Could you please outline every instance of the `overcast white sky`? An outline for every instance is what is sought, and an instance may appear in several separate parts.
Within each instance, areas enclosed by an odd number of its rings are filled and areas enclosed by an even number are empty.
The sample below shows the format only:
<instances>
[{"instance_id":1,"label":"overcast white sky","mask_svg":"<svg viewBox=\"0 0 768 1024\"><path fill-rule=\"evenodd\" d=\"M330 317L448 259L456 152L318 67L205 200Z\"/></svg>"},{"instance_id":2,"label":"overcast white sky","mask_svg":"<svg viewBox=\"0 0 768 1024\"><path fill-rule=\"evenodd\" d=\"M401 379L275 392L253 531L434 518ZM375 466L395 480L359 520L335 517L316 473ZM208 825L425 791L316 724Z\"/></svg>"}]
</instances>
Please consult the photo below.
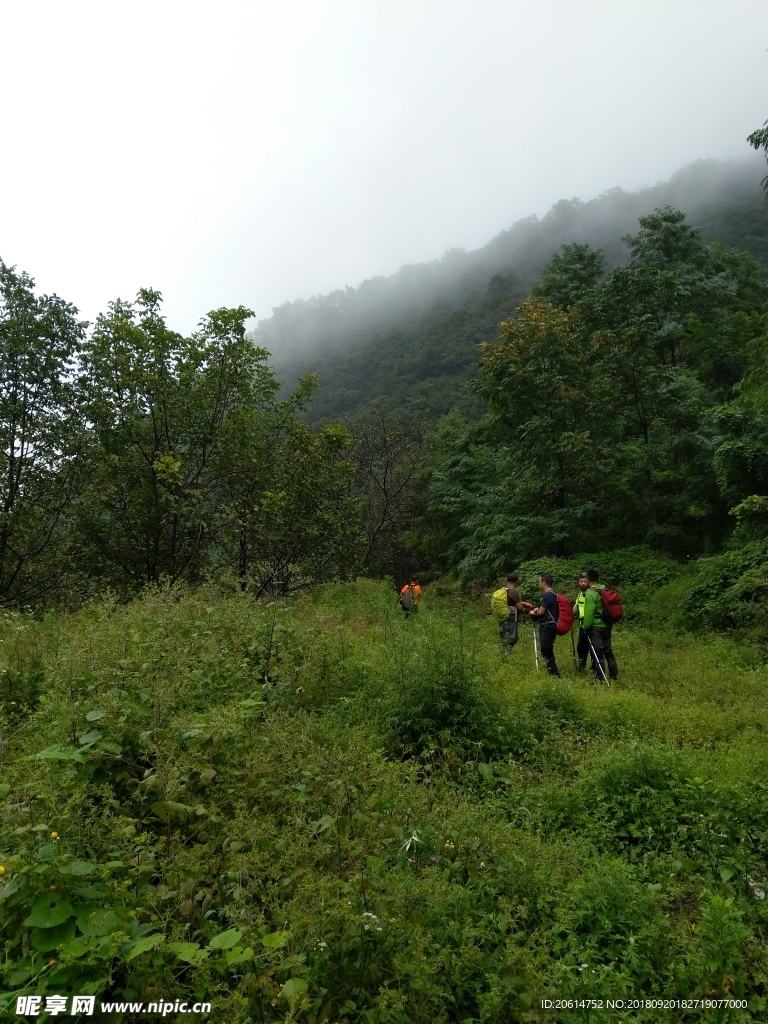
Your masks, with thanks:
<instances>
[{"instance_id":1,"label":"overcast white sky","mask_svg":"<svg viewBox=\"0 0 768 1024\"><path fill-rule=\"evenodd\" d=\"M520 217L545 211L561 197L590 198L615 185L631 188L654 183L698 157L746 157L745 137L768 117L768 4L763 0L211 0L42 1L26 3L0 5L0 53L4 91L0 169L0 257L31 272L42 289L63 294L91 318L114 297L130 298L142 284L161 289L171 326L189 331L204 312L220 305L247 304L261 317L281 302L393 272L403 263L433 259L452 246L476 247Z\"/></svg>"}]
</instances>

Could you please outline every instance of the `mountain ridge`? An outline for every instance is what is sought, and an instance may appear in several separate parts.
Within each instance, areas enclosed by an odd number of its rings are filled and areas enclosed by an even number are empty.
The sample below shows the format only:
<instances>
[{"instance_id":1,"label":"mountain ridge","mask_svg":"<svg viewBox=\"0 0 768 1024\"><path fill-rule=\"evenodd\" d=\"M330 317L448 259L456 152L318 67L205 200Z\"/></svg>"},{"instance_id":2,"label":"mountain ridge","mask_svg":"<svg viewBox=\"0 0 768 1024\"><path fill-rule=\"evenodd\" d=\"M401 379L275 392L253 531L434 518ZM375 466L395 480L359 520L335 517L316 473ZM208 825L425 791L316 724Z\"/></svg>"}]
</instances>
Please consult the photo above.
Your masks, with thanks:
<instances>
[{"instance_id":1,"label":"mountain ridge","mask_svg":"<svg viewBox=\"0 0 768 1024\"><path fill-rule=\"evenodd\" d=\"M542 217L523 218L475 251L449 250L440 260L402 266L395 274L368 279L358 286L281 304L254 329L253 340L271 352L272 363L281 379L289 383L304 372L319 373L320 383L309 418L316 422L347 415L368 404L437 418L457 406L466 416L478 415L480 406L465 388L480 343L494 339L499 321L509 316L538 280L543 268L564 243L586 243L605 252L607 270L624 261L627 251L621 237L636 230L638 218L662 205L681 208L709 241L718 241L751 252L768 272L768 205L761 195L759 159L735 162L699 161L680 170L667 181L631 192L616 187L588 201L560 200Z\"/></svg>"}]
</instances>

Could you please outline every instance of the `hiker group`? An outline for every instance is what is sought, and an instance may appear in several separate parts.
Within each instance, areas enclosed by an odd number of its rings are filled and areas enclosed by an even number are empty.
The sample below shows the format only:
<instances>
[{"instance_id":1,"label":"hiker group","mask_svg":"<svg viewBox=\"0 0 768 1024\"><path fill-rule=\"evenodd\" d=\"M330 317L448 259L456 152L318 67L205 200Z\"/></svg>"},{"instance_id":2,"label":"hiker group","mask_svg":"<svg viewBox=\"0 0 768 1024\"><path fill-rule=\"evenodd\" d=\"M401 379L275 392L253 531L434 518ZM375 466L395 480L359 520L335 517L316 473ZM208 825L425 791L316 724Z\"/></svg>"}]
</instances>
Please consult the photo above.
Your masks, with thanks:
<instances>
[{"instance_id":1,"label":"hiker group","mask_svg":"<svg viewBox=\"0 0 768 1024\"><path fill-rule=\"evenodd\" d=\"M518 627L521 615L526 612L533 622L534 656L538 670L538 646L550 674L558 677L560 673L555 659L554 648L556 637L571 633L574 662L578 671L586 671L588 657L597 678L606 683L618 677L618 668L612 646L612 628L623 616L620 594L600 581L599 571L592 568L582 572L576 581L578 590L573 602L553 589L553 577L548 573L541 573L538 582L541 595L538 607L521 600L517 585L519 581L516 573L507 575L506 586L495 591L491 600L492 611L499 620L499 634L504 654L508 655L518 641ZM578 642L574 641L573 630L578 624ZM536 626L537 621L539 628L537 645Z\"/></svg>"},{"instance_id":2,"label":"hiker group","mask_svg":"<svg viewBox=\"0 0 768 1024\"><path fill-rule=\"evenodd\" d=\"M534 655L537 670L539 666L539 646L548 671L552 676L561 676L553 653L557 637L570 633L575 667L579 671L586 671L588 659L595 676L607 684L618 677L618 667L612 646L612 628L623 616L621 598L617 591L601 582L598 569L590 568L580 573L576 582L577 591L573 600L555 592L553 577L548 573L542 573L537 580L542 595L537 606L522 600L518 588L519 576L513 572L506 577L506 585L492 593L491 610L499 621L499 635L504 655L509 655L519 639L519 626L522 614L528 614L533 624ZM412 577L400 590L400 606L406 617L418 613L421 588L416 578ZM574 637L574 627L578 627L578 641Z\"/></svg>"}]
</instances>

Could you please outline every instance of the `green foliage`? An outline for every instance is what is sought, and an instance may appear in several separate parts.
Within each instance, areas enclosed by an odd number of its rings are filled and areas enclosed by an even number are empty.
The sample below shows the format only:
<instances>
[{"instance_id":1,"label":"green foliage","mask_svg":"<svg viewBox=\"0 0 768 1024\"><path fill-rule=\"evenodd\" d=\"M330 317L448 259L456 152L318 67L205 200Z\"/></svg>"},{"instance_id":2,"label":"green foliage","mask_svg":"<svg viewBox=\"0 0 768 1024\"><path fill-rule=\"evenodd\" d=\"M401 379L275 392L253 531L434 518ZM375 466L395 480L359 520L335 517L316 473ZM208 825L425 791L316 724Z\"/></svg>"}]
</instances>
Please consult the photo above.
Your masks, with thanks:
<instances>
[{"instance_id":1,"label":"green foliage","mask_svg":"<svg viewBox=\"0 0 768 1024\"><path fill-rule=\"evenodd\" d=\"M747 141L756 151L762 148L768 159L768 121L764 127L753 132L747 137ZM768 176L762 182L764 190L768 191Z\"/></svg>"},{"instance_id":2,"label":"green foliage","mask_svg":"<svg viewBox=\"0 0 768 1024\"><path fill-rule=\"evenodd\" d=\"M675 208L641 217L626 264L585 244L565 244L516 318L510 315L522 280L508 268L493 277L457 252L442 261L457 294L425 313L415 292L408 324L363 351L350 360L314 414L353 409L373 378L379 408L313 430L305 421L317 381L309 375L284 399L266 355L245 336L246 308L213 311L190 338L168 330L154 290L112 305L86 340L71 306L34 294L31 280L0 265L2 307L0 599L20 604L76 581L80 610L39 616L9 610L0 621L0 1014L22 994L105 993L130 1001L210 1000L227 1020L399 1024L458 1021L511 1022L538 1019L542 992L560 997L749 995L749 1012L719 1018L762 1019L768 1006L765 704L768 537L765 488L766 326L759 266L745 254L707 241ZM482 585L516 567L523 597L533 599L544 570L568 596L587 565L622 591L626 615L613 636L622 673L610 690L572 672L568 637L557 640L561 680L535 673L527 618L517 648L503 656ZM391 577L411 573L417 558L434 570L458 571L426 590L418 615L402 616ZM450 408L483 341L472 397L458 403L469 419L446 416L435 434L425 422ZM359 295L350 290L312 309L357 317ZM554 208L550 223L574 227L584 212L577 200ZM81 599L106 581L133 603ZM417 291L424 271L411 268L398 282ZM352 577L359 568L390 575L384 584ZM279 322L296 325L297 309L281 308ZM500 343L486 344L502 316Z\"/></svg>"},{"instance_id":3,"label":"green foliage","mask_svg":"<svg viewBox=\"0 0 768 1024\"><path fill-rule=\"evenodd\" d=\"M407 545L407 533L412 529L416 515L423 509L424 466L429 456L433 435L428 423L417 416L407 421L398 413L385 413L380 410L371 409L362 411L347 421L354 440L349 454L356 466L355 489L361 500L361 511L363 543L361 566L372 575L380 577L388 574L403 582L416 569L413 556Z\"/></svg>"},{"instance_id":4,"label":"green foliage","mask_svg":"<svg viewBox=\"0 0 768 1024\"><path fill-rule=\"evenodd\" d=\"M0 262L0 603L38 601L55 587L68 567L74 541L67 528L66 514L80 481L78 457L82 430L72 377L86 324L77 320L77 309L57 296L35 296L33 279Z\"/></svg>"},{"instance_id":5,"label":"green foliage","mask_svg":"<svg viewBox=\"0 0 768 1024\"><path fill-rule=\"evenodd\" d=\"M160 294L144 289L134 305L117 301L99 321L84 348L82 385L89 424L88 483L76 506L78 524L86 546L87 572L124 590L158 579L199 579L207 571L235 574L241 586L279 594L337 574L340 564L355 564L356 505L348 493L353 466L343 457L351 439L343 429L330 426L314 434L296 416L312 396L313 380L305 377L293 397L277 402L278 383L266 364L267 352L255 348L245 336L244 323L251 313L243 308L212 311L192 337L184 338L169 330L160 312Z\"/></svg>"},{"instance_id":6,"label":"green foliage","mask_svg":"<svg viewBox=\"0 0 768 1024\"><path fill-rule=\"evenodd\" d=\"M272 436L269 456L267 473L260 465L258 477L239 487L232 507L237 539L237 569L240 586L251 586L256 594L284 595L311 584L345 575L358 567L364 546L359 526L359 502L351 492L355 464L348 456L351 437L344 427L332 423L313 433L304 423L293 420L282 424L281 437ZM229 560L233 562L234 536L230 530ZM228 549L222 544L224 560L226 565Z\"/></svg>"},{"instance_id":7,"label":"green foliage","mask_svg":"<svg viewBox=\"0 0 768 1024\"><path fill-rule=\"evenodd\" d=\"M764 388L765 360L764 288L757 264L746 254L705 242L680 211L664 208L640 219L639 233L626 237L631 259L599 281L600 257L586 247L567 247L551 263L535 295L519 308L517 317L501 323L499 344L485 344L473 388L489 409L486 418L459 431L450 423L438 440L425 513L422 517L423 550L433 552L438 535L437 558L466 578L486 582L509 566L543 551L566 556L582 547L603 550L642 542L679 556L716 552L734 528L728 510L765 490Z\"/></svg>"},{"instance_id":8,"label":"green foliage","mask_svg":"<svg viewBox=\"0 0 768 1024\"><path fill-rule=\"evenodd\" d=\"M567 310L571 306L587 291L595 286L605 267L605 257L602 251L594 251L587 245L574 244L561 246L561 254L555 255L543 270L540 284L533 287L531 294L533 298L542 299L563 310Z\"/></svg>"},{"instance_id":9,"label":"green foliage","mask_svg":"<svg viewBox=\"0 0 768 1024\"><path fill-rule=\"evenodd\" d=\"M242 307L212 311L189 338L170 331L162 314L160 293L144 288L134 303L114 302L86 338L72 308L57 299L35 298L30 279L5 269L6 396L0 414L6 465L0 543L0 599L79 603L105 584L126 598L148 582L208 579L278 598L315 583L365 572L395 576L457 570L462 579L484 582L543 551L567 558L580 549L609 550L644 544L687 558L764 537L766 329L760 268L747 254L705 240L678 210L665 206L640 219L638 234L625 236L629 263L582 243L565 244L515 318L510 314L526 279L503 267L490 281L456 252L442 262L466 310L438 306L402 328L401 357L377 342L354 358L358 383L378 379L377 407L312 431L305 417L330 411L315 399L318 380L306 373L293 393L282 398L265 349L255 347L243 329L250 312ZM470 422L454 410L433 433L430 418L457 405L456 381L465 381L481 344L478 376L459 404ZM573 201L554 208L551 223L577 225L586 205ZM336 308L351 314L361 296L349 291ZM445 379L451 402L427 400ZM294 323L297 309L280 308L280 324ZM424 385L418 401L409 390L414 373ZM424 276L415 270L401 276L410 289ZM500 343L488 343L501 316ZM310 305L331 314L319 298ZM480 400L489 412L477 421Z\"/></svg>"},{"instance_id":10,"label":"green foliage","mask_svg":"<svg viewBox=\"0 0 768 1024\"><path fill-rule=\"evenodd\" d=\"M14 613L0 623L2 671L37 672L38 699L0 722L6 740L0 787L0 901L3 917L2 1000L10 1007L18 994L78 992L134 1001L205 999L231 1021L332 1020L381 1024L462 1019L525 1021L547 991L561 997L746 995L751 1010L736 1019L760 1019L766 1004L766 813L764 718L765 667L753 650L730 640L708 641L677 632L652 632L634 604L666 574L676 584L670 559L633 549L615 556L614 571L628 598L628 622L615 631L622 676L611 691L570 675L553 681L536 676L526 634L508 659L500 655L494 621L448 586L440 599L427 587L420 616L403 619L393 590L369 580L330 584L276 604L207 589L153 588L139 601L120 606L108 601L40 621ZM538 562L522 568L524 590ZM579 562L554 566L562 577Z\"/></svg>"},{"instance_id":11,"label":"green foliage","mask_svg":"<svg viewBox=\"0 0 768 1024\"><path fill-rule=\"evenodd\" d=\"M702 561L699 569L700 576L685 594L685 609L688 625L694 628L754 630L765 638L768 626L768 541L761 539L737 547L727 554Z\"/></svg>"},{"instance_id":12,"label":"green foliage","mask_svg":"<svg viewBox=\"0 0 768 1024\"><path fill-rule=\"evenodd\" d=\"M506 710L501 694L495 691L481 675L471 641L466 646L463 634L463 610L459 609L458 627L440 630L433 622L422 623L421 617L405 622L392 638L391 672L383 688L383 712L386 734L394 751L403 756L415 755L472 757L484 761L502 751L507 741Z\"/></svg>"},{"instance_id":13,"label":"green foliage","mask_svg":"<svg viewBox=\"0 0 768 1024\"><path fill-rule=\"evenodd\" d=\"M313 423L348 415L372 406L409 415L424 414L435 421L455 408L470 421L482 416L482 404L465 388L478 357L478 344L494 340L498 322L509 317L532 288L536 289L558 261L563 245L572 255L554 276L563 286L566 305L572 281L575 295L600 269L589 262L604 253L607 270L626 262L627 252L620 236L632 231L639 217L656 207L672 206L684 210L707 242L717 241L752 254L764 268L768 267L768 209L762 201L753 165L724 167L712 161L701 161L681 171L671 181L633 194L614 189L591 201L570 200L557 203L544 218L524 218L475 252L452 251L433 263L404 267L390 278L375 278L354 287L281 305L253 332L257 343L272 351L280 379L289 382L308 369L319 375L318 393L308 415ZM542 297L560 304L560 291Z\"/></svg>"},{"instance_id":14,"label":"green foliage","mask_svg":"<svg viewBox=\"0 0 768 1024\"><path fill-rule=\"evenodd\" d=\"M222 457L230 449L259 405L268 404L277 388L263 364L264 356L244 340L243 322L250 314L246 309L213 313L196 336L186 339L168 329L160 311L161 294L147 289L140 292L135 306L118 300L98 320L84 351L83 380L87 414L93 426L88 490L79 511L84 534L93 542L97 571L117 584L140 584L166 576L172 580L185 576L203 557L208 541L219 529L217 507L227 466Z\"/></svg>"},{"instance_id":15,"label":"green foliage","mask_svg":"<svg viewBox=\"0 0 768 1024\"><path fill-rule=\"evenodd\" d=\"M706 968L712 979L713 994L720 996L743 994L745 987L745 974L742 948L744 942L749 936L749 930L742 924L743 912L734 905L734 898L715 894L706 894L708 898L701 906L702 921L699 927L702 943L702 954Z\"/></svg>"},{"instance_id":16,"label":"green foliage","mask_svg":"<svg viewBox=\"0 0 768 1024\"><path fill-rule=\"evenodd\" d=\"M295 367L310 366L319 377L318 391L308 416L315 423L336 417L353 415L372 406L387 413L400 412L408 417L421 416L434 420L456 407L465 415L474 419L482 413L482 406L466 387L478 357L478 345L495 337L499 320L509 315L525 294L525 289L510 275L496 275L487 282L487 288L466 308L448 312L441 308L427 317L426 323L415 326L394 326L374 335L367 343L342 356L333 351L326 355L307 353ZM288 380L294 373L283 371Z\"/></svg>"}]
</instances>

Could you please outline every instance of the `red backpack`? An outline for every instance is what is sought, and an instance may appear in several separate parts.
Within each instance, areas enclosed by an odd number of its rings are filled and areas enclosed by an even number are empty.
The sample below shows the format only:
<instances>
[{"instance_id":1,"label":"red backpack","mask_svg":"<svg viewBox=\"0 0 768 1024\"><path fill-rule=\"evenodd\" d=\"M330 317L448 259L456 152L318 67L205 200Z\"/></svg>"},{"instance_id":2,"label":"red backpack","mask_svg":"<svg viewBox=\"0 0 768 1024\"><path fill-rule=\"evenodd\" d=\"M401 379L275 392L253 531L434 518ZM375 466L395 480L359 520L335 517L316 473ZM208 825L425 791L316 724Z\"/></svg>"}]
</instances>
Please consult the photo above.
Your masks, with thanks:
<instances>
[{"instance_id":1,"label":"red backpack","mask_svg":"<svg viewBox=\"0 0 768 1024\"><path fill-rule=\"evenodd\" d=\"M563 594L557 594L559 617L556 626L556 631L557 635L563 635L571 631L573 620L573 608L571 603Z\"/></svg>"},{"instance_id":2,"label":"red backpack","mask_svg":"<svg viewBox=\"0 0 768 1024\"><path fill-rule=\"evenodd\" d=\"M599 590L602 605L603 617L607 625L612 625L620 621L623 616L623 609L620 594L616 591L607 587L605 587Z\"/></svg>"}]
</instances>

